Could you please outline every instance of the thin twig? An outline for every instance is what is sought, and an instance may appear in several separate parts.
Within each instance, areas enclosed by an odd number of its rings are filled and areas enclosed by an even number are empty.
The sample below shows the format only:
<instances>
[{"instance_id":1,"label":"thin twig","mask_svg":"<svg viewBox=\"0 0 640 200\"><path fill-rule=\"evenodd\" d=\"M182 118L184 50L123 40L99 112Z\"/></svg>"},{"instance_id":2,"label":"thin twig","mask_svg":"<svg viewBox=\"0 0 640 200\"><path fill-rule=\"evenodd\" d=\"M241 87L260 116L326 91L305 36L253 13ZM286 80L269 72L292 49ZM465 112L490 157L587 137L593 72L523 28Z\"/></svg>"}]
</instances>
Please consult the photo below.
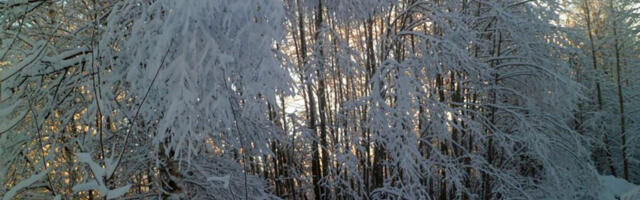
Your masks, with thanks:
<instances>
[{"instance_id":1,"label":"thin twig","mask_svg":"<svg viewBox=\"0 0 640 200\"><path fill-rule=\"evenodd\" d=\"M134 124L139 114L140 110L146 99L159 74L160 71L171 48L173 41L171 41L164 56L162 57L160 65L159 65L157 70L152 81L147 90L134 115L129 125L129 127L125 136L125 140L121 151L116 162L116 165L113 171L115 172L119 166L123 155L126 149L128 143L128 139Z\"/></svg>"}]
</instances>

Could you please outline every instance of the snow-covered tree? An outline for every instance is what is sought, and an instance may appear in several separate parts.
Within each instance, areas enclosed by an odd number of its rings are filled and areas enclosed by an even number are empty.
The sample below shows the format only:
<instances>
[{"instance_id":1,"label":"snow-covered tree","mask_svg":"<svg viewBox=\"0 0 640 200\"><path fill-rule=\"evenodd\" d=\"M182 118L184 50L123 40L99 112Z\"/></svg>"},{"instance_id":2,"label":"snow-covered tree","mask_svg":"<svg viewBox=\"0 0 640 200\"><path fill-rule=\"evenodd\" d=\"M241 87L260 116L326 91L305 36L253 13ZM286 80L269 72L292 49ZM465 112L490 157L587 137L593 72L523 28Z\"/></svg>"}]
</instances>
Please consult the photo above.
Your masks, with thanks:
<instances>
[{"instance_id":1,"label":"snow-covered tree","mask_svg":"<svg viewBox=\"0 0 640 200\"><path fill-rule=\"evenodd\" d=\"M624 182L597 173L638 181L640 125L638 49L638 6L626 0L523 1L519 0L381 0L344 1L332 0L217 1L203 0L50 1L40 0L0 0L0 157L0 196L5 199L442 199L599 199L610 194L608 182Z\"/></svg>"},{"instance_id":2,"label":"snow-covered tree","mask_svg":"<svg viewBox=\"0 0 640 200\"><path fill-rule=\"evenodd\" d=\"M103 93L104 99L112 99L121 94L135 102L126 107L119 107L117 100L104 105L103 110L117 110L124 113L119 117L130 125L120 133L125 142L118 141L119 147L111 151L125 169L140 164L136 155L144 155L160 171L161 187L157 190L165 195L183 198L232 198L233 194L261 198L269 197L262 182L254 176L248 174L248 166L255 163L250 157L262 157L269 154L268 144L282 130L267 118L268 105L277 105L277 94L287 94L290 89L288 75L274 53L274 45L282 36L283 6L277 2L203 1L157 1L149 3L133 1L115 5L100 45L105 60L101 65L112 71L102 78L105 83ZM207 181L207 177L231 175L230 188L219 187L219 183ZM237 156L242 156L240 163L234 161Z\"/></svg>"}]
</instances>

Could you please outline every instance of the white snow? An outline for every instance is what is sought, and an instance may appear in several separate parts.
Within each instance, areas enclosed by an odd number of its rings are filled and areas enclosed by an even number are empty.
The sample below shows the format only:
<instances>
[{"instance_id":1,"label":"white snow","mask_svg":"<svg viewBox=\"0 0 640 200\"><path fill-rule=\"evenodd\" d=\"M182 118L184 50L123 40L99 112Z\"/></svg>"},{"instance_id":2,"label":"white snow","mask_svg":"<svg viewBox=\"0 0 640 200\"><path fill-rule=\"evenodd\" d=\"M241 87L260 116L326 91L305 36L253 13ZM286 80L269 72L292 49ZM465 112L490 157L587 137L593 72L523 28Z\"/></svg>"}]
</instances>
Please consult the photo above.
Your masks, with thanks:
<instances>
[{"instance_id":1,"label":"white snow","mask_svg":"<svg viewBox=\"0 0 640 200\"><path fill-rule=\"evenodd\" d=\"M127 193L129 190L131 186L131 184L128 184L128 185L112 190L108 191L106 196L108 200L109 199L113 199L118 198Z\"/></svg>"},{"instance_id":2,"label":"white snow","mask_svg":"<svg viewBox=\"0 0 640 200\"><path fill-rule=\"evenodd\" d=\"M38 46L36 52L30 55L15 65L11 66L7 69L6 68L2 70L2 73L0 73L0 81L3 81L14 75L21 70L30 65L39 57L40 57L42 53L46 46L46 42L44 41L40 41L37 46Z\"/></svg>"},{"instance_id":3,"label":"white snow","mask_svg":"<svg viewBox=\"0 0 640 200\"><path fill-rule=\"evenodd\" d=\"M17 185L13 187L4 195L3 200L8 200L13 199L13 198L18 192L19 191L31 185L37 181L41 179L47 174L48 174L51 169L47 169L20 182Z\"/></svg>"},{"instance_id":4,"label":"white snow","mask_svg":"<svg viewBox=\"0 0 640 200\"><path fill-rule=\"evenodd\" d=\"M2 124L1 122L0 125L0 133L2 133L12 128L17 123L22 120L24 116L29 112L27 111L29 110L25 109L19 112L16 116L7 118L0 118L0 120L3 120ZM8 113L0 113L0 117L8 116L8 114ZM7 109L7 112L9 112L9 109ZM5 112L4 110L1 112ZM3 115L6 114L7 114L7 115Z\"/></svg>"},{"instance_id":5,"label":"white snow","mask_svg":"<svg viewBox=\"0 0 640 200\"><path fill-rule=\"evenodd\" d=\"M206 179L209 181L216 181L223 182L223 188L228 189L230 179L230 175L228 174L222 177L216 176L213 176Z\"/></svg>"},{"instance_id":6,"label":"white snow","mask_svg":"<svg viewBox=\"0 0 640 200\"><path fill-rule=\"evenodd\" d=\"M632 190L626 193L622 196L622 200L636 200L640 199L640 186L636 186L635 189Z\"/></svg>"},{"instance_id":7,"label":"white snow","mask_svg":"<svg viewBox=\"0 0 640 200\"><path fill-rule=\"evenodd\" d=\"M0 116L6 116L11 114L18 105L20 105L20 102L23 100L18 100L20 101L13 103L15 102L9 103L10 104L8 105L4 104L6 103L1 103L0 106Z\"/></svg>"},{"instance_id":8,"label":"white snow","mask_svg":"<svg viewBox=\"0 0 640 200\"><path fill-rule=\"evenodd\" d=\"M79 191L92 190L98 190L103 198L105 195L107 199L114 199L120 197L128 192L131 186L131 184L111 190L112 189L108 189L104 183L104 178L109 178L113 173L115 169L115 164L112 157L105 160L106 169L104 168L94 161L93 160L90 153L76 153L79 162L87 163L90 167L92 171L95 176L95 180L90 181L76 185L71 189L74 193Z\"/></svg>"},{"instance_id":9,"label":"white snow","mask_svg":"<svg viewBox=\"0 0 640 200\"><path fill-rule=\"evenodd\" d=\"M111 157L106 159L105 160L105 178L107 179L111 178L111 177L113 174L119 161L119 160L114 161L113 157Z\"/></svg>"},{"instance_id":10,"label":"white snow","mask_svg":"<svg viewBox=\"0 0 640 200\"><path fill-rule=\"evenodd\" d=\"M626 193L633 190L638 191L638 186L628 182L626 180L612 176L598 176L598 179L602 188L600 195L600 200L620 200L624 195L626 200L632 200L631 198L626 198L626 196L634 196L639 198L632 199L635 200L640 199L640 193L635 192L637 193L634 195Z\"/></svg>"},{"instance_id":11,"label":"white snow","mask_svg":"<svg viewBox=\"0 0 640 200\"><path fill-rule=\"evenodd\" d=\"M105 173L105 169L100 166L100 165L93 161L90 154L88 153L77 153L77 158L79 162L87 163L91 169L96 178L102 179L104 177Z\"/></svg>"},{"instance_id":12,"label":"white snow","mask_svg":"<svg viewBox=\"0 0 640 200\"><path fill-rule=\"evenodd\" d=\"M97 182L94 180L92 180L87 182L78 184L73 187L72 190L75 194L76 193L80 191L93 190L97 190L103 193L107 191L106 188L102 188L98 186Z\"/></svg>"}]
</instances>

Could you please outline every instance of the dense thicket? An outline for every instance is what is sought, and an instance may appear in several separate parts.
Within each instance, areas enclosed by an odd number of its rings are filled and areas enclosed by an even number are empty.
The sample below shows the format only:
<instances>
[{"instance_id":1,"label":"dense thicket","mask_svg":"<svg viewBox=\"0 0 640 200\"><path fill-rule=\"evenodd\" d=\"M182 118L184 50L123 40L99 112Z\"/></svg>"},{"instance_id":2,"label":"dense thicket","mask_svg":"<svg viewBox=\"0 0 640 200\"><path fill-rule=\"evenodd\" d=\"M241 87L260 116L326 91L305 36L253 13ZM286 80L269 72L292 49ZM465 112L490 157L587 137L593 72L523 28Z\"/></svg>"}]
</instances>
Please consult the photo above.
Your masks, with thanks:
<instances>
[{"instance_id":1,"label":"dense thicket","mask_svg":"<svg viewBox=\"0 0 640 200\"><path fill-rule=\"evenodd\" d=\"M360 1L316 0L243 1L227 0L162 0L94 1L0 0L0 195L5 199L116 199L530 199L600 199L598 174L613 175L635 183L640 183L640 144L640 79L637 4L626 0L523 0L364 0Z\"/></svg>"}]
</instances>

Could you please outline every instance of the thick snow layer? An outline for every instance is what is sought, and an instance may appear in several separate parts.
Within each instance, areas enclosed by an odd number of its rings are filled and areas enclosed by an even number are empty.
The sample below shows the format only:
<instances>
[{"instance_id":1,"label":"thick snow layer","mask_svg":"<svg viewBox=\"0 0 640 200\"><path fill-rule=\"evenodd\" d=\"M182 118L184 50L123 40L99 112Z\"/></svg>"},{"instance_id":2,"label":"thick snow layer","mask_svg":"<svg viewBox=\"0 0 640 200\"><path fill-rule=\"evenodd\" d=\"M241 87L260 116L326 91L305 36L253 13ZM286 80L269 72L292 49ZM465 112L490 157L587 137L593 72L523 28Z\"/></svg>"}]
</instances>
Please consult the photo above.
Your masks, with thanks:
<instances>
[{"instance_id":1,"label":"thick snow layer","mask_svg":"<svg viewBox=\"0 0 640 200\"><path fill-rule=\"evenodd\" d=\"M602 188L600 195L600 200L621 200L619 199L628 200L635 200L640 199L640 195L639 191L638 186L628 182L626 180L612 176L598 176L598 179ZM634 190L637 191L635 195L631 194ZM629 198L632 196L637 198Z\"/></svg>"},{"instance_id":2,"label":"thick snow layer","mask_svg":"<svg viewBox=\"0 0 640 200\"><path fill-rule=\"evenodd\" d=\"M122 196L128 192L132 185L130 184L128 184L128 185L108 191L106 197L107 195L107 199L114 199L118 198Z\"/></svg>"},{"instance_id":3,"label":"thick snow layer","mask_svg":"<svg viewBox=\"0 0 640 200\"><path fill-rule=\"evenodd\" d=\"M91 158L91 154L87 153L76 153L79 162L87 163L91 169L96 179L83 183L74 186L71 191L76 192L88 190L98 190L104 198L105 195L109 199L115 199L121 197L129 191L131 184L118 188L112 190L108 189L104 182L104 178L108 178L112 175L115 170L115 166L112 157L105 160L106 169L104 168L97 163Z\"/></svg>"},{"instance_id":4,"label":"thick snow layer","mask_svg":"<svg viewBox=\"0 0 640 200\"><path fill-rule=\"evenodd\" d=\"M640 186L636 186L635 189L632 190L626 193L622 196L622 200L636 200L640 199Z\"/></svg>"},{"instance_id":5,"label":"thick snow layer","mask_svg":"<svg viewBox=\"0 0 640 200\"><path fill-rule=\"evenodd\" d=\"M23 180L17 184L17 185L12 188L4 195L3 200L7 200L11 199L21 190L26 188L47 175L51 169L51 168L48 169L43 171L37 174L32 176L27 179Z\"/></svg>"}]
</instances>

